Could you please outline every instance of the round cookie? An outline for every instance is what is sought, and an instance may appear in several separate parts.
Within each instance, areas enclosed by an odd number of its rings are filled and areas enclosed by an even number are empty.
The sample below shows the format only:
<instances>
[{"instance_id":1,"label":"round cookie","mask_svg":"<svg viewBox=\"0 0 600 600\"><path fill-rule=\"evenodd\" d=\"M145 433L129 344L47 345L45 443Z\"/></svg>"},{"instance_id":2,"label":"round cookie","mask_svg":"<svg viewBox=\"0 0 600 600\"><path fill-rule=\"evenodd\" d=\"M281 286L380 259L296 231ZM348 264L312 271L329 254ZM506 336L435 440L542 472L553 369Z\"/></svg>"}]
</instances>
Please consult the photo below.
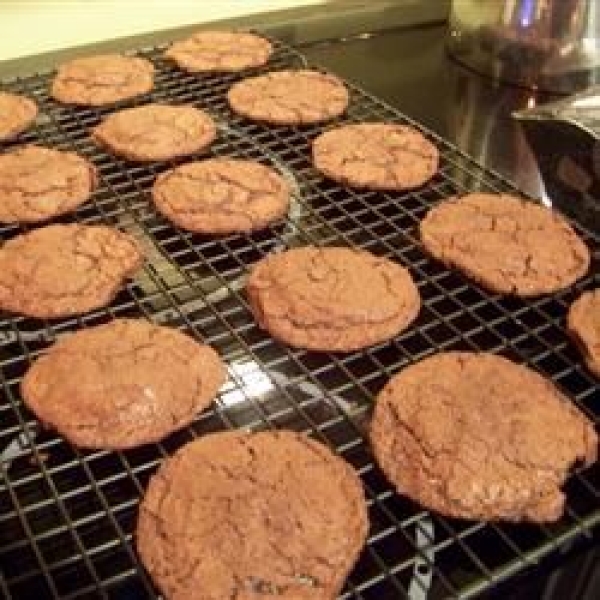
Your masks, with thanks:
<instances>
[{"instance_id":1,"label":"round cookie","mask_svg":"<svg viewBox=\"0 0 600 600\"><path fill-rule=\"evenodd\" d=\"M253 313L260 326L276 338L293 346L314 350L347 352L364 348L390 339L406 328L417 317L420 307L419 293L408 271L396 263L368 252L339 247L319 247L307 246L268 256L255 265L248 279L246 289Z\"/></svg>"},{"instance_id":2,"label":"round cookie","mask_svg":"<svg viewBox=\"0 0 600 600\"><path fill-rule=\"evenodd\" d=\"M567 320L567 330L579 348L589 369L600 378L600 288L594 290L585 292L572 304L569 310Z\"/></svg>"},{"instance_id":3,"label":"round cookie","mask_svg":"<svg viewBox=\"0 0 600 600\"><path fill-rule=\"evenodd\" d=\"M314 166L330 179L351 187L379 190L404 190L422 186L437 172L439 156L436 147L414 128L393 123L357 123L329 130L318 136L313 143L312 150Z\"/></svg>"},{"instance_id":4,"label":"round cookie","mask_svg":"<svg viewBox=\"0 0 600 600\"><path fill-rule=\"evenodd\" d=\"M55 429L73 444L85 448L110 449L125 449L157 441L192 422L196 414L208 406L225 380L225 367L216 352L207 346L199 344L190 337L174 329L158 326L143 320L117 320L107 324L79 331L57 342L30 367L22 381L21 390L25 403L43 423Z\"/></svg>"},{"instance_id":5,"label":"round cookie","mask_svg":"<svg viewBox=\"0 0 600 600\"><path fill-rule=\"evenodd\" d=\"M112 114L105 118L92 132L93 139L114 153L133 161L154 161L167 160L192 154L209 146L216 136L216 126L208 114L190 105L181 105L149 104L138 107L123 110Z\"/></svg>"},{"instance_id":6,"label":"round cookie","mask_svg":"<svg viewBox=\"0 0 600 600\"><path fill-rule=\"evenodd\" d=\"M428 508L451 517L471 519L546 522L557 520L563 512L565 498L560 489L570 468L578 460L590 465L597 459L598 441L593 425L551 382L535 372L499 356L488 354L450 352L435 355L408 367L391 379L377 397L370 435L377 462L398 491Z\"/></svg>"},{"instance_id":7,"label":"round cookie","mask_svg":"<svg viewBox=\"0 0 600 600\"><path fill-rule=\"evenodd\" d=\"M101 106L111 104L147 93L152 90L154 78L154 68L151 62L143 58L127 56L116 54L107 54L75 59L60 66L51 86L51 96L61 103L85 106Z\"/></svg>"},{"instance_id":8,"label":"round cookie","mask_svg":"<svg viewBox=\"0 0 600 600\"><path fill-rule=\"evenodd\" d=\"M253 433L231 432L210 434L185 446L164 462L151 480L140 507L135 542L143 563L165 598L204 600L235 598L244 599L269 597L293 600L335 600L366 541L368 530L367 509L360 480L352 468L323 445L291 431Z\"/></svg>"},{"instance_id":9,"label":"round cookie","mask_svg":"<svg viewBox=\"0 0 600 600\"><path fill-rule=\"evenodd\" d=\"M135 239L130 235L106 226L50 225L15 237L5 243L0 249L0 309L36 318L57 318L85 313L110 303L125 280L136 272L143 262L143 256Z\"/></svg>"},{"instance_id":10,"label":"round cookie","mask_svg":"<svg viewBox=\"0 0 600 600\"><path fill-rule=\"evenodd\" d=\"M266 227L269 223L281 219L288 211L290 199L290 189L285 179L272 169L254 161L234 159L216 158L182 165L160 175L155 182L152 191L152 196L158 211L175 224L189 231L212 234L221 234L252 231Z\"/></svg>"},{"instance_id":11,"label":"round cookie","mask_svg":"<svg viewBox=\"0 0 600 600\"><path fill-rule=\"evenodd\" d=\"M174 42L165 53L165 57L174 61L181 69L193 73L222 72L235 72L250 68L264 65L268 62L273 50L271 43L267 40L257 35L251 33L230 31L201 31L184 40Z\"/></svg>"},{"instance_id":12,"label":"round cookie","mask_svg":"<svg viewBox=\"0 0 600 600\"><path fill-rule=\"evenodd\" d=\"M430 254L448 266L457 268L486 288L494 292L525 297L551 293L568 287L587 272L590 264L589 250L568 223L558 213L529 201L514 196L480 193L474 193L460 197L450 198L430 210L419 226L422 244Z\"/></svg>"},{"instance_id":13,"label":"round cookie","mask_svg":"<svg viewBox=\"0 0 600 600\"><path fill-rule=\"evenodd\" d=\"M35 120L38 113L38 109L36 103L32 100L24 96L5 92L0 92L0 141L10 140L18 135L28 128Z\"/></svg>"},{"instance_id":14,"label":"round cookie","mask_svg":"<svg viewBox=\"0 0 600 600\"><path fill-rule=\"evenodd\" d=\"M231 109L238 114L253 120L279 125L306 125L330 120L340 115L346 110L349 100L348 92L343 82L334 76L310 70L272 72L240 81L232 86L228 92L227 97Z\"/></svg>"},{"instance_id":15,"label":"round cookie","mask_svg":"<svg viewBox=\"0 0 600 600\"><path fill-rule=\"evenodd\" d=\"M97 186L97 171L91 163L73 152L62 151L33 145L28 145L0 155L0 223L34 223L41 222L74 210L86 201Z\"/></svg>"}]
</instances>

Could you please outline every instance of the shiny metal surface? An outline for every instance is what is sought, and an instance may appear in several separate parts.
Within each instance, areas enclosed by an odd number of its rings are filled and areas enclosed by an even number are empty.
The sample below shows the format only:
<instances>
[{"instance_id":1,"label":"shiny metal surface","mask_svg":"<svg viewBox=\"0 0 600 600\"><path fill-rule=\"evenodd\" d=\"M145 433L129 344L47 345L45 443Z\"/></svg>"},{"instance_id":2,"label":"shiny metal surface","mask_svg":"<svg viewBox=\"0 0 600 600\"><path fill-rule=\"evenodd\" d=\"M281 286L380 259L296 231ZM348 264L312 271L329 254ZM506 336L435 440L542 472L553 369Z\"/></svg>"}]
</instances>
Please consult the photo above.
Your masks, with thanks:
<instances>
[{"instance_id":1,"label":"shiny metal surface","mask_svg":"<svg viewBox=\"0 0 600 600\"><path fill-rule=\"evenodd\" d=\"M521 126L511 115L515 111L534 106L551 98L548 94L519 87L505 85L475 73L450 59L445 50L446 26L427 26L395 30L371 36L358 37L340 42L323 43L302 48L302 52L311 60L359 84L449 140L486 167L494 170L513 182L527 194L549 202L535 157L528 144Z\"/></svg>"},{"instance_id":2,"label":"shiny metal surface","mask_svg":"<svg viewBox=\"0 0 600 600\"><path fill-rule=\"evenodd\" d=\"M594 86L584 92L553 102L516 112L513 116L521 122L529 142L537 156L546 188L559 209L568 214L596 233L600 233L600 86Z\"/></svg>"},{"instance_id":3,"label":"shiny metal surface","mask_svg":"<svg viewBox=\"0 0 600 600\"><path fill-rule=\"evenodd\" d=\"M583 92L552 102L543 104L539 106L516 112L513 116L523 122L534 121L551 123L557 121L562 121L582 130L596 140L600 141L600 84L589 88Z\"/></svg>"},{"instance_id":4,"label":"shiny metal surface","mask_svg":"<svg viewBox=\"0 0 600 600\"><path fill-rule=\"evenodd\" d=\"M453 0L448 41L448 49L455 58L475 70L501 80L539 89L564 93L582 89L593 83L600 82L600 2L596 0Z\"/></svg>"},{"instance_id":5,"label":"shiny metal surface","mask_svg":"<svg viewBox=\"0 0 600 600\"><path fill-rule=\"evenodd\" d=\"M600 197L600 189L572 168L557 170L556 156L571 168L571 159L589 171L586 165L595 159L600 166L600 143L594 157L573 128L555 127L515 119L513 115L544 105L558 96L540 91L506 84L481 75L451 59L445 51L446 26L426 26L391 31L374 35L309 46L301 49L310 59L349 79L353 79L376 95L383 98L411 117L433 129L482 164L507 178L525 193L570 215L592 231L600 231L597 203L590 200L591 194ZM600 167L596 180L600 181Z\"/></svg>"}]
</instances>

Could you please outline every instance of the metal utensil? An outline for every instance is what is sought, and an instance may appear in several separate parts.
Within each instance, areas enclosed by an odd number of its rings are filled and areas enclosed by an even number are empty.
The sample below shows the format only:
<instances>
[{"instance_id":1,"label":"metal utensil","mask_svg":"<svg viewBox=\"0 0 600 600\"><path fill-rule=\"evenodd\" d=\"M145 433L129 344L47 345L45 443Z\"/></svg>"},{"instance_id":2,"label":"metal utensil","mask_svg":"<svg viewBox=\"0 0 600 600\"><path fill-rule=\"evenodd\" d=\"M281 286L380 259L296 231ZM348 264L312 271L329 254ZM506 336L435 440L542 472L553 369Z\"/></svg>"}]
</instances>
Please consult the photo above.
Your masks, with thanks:
<instances>
[{"instance_id":1,"label":"metal utensil","mask_svg":"<svg viewBox=\"0 0 600 600\"><path fill-rule=\"evenodd\" d=\"M561 100L514 113L514 117L519 120L524 129L528 142L536 157L548 195L557 207L577 220L584 226L595 232L600 234L600 86L595 86L585 91Z\"/></svg>"}]
</instances>

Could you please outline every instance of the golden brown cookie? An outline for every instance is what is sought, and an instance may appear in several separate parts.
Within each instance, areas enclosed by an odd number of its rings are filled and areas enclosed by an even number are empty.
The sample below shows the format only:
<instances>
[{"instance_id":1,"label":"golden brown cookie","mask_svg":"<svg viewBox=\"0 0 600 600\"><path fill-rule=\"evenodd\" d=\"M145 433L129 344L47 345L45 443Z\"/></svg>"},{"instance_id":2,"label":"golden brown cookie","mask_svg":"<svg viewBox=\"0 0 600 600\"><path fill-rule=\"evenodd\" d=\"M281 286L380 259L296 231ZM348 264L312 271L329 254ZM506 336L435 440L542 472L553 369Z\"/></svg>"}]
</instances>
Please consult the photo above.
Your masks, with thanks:
<instances>
[{"instance_id":1,"label":"golden brown cookie","mask_svg":"<svg viewBox=\"0 0 600 600\"><path fill-rule=\"evenodd\" d=\"M408 271L396 263L368 252L339 247L319 247L308 246L270 255L255 265L248 279L246 288L252 310L259 324L276 338L294 346L315 350L347 352L364 348L388 340L407 328L417 316L420 308L420 295Z\"/></svg>"},{"instance_id":2,"label":"golden brown cookie","mask_svg":"<svg viewBox=\"0 0 600 600\"><path fill-rule=\"evenodd\" d=\"M0 141L10 140L17 136L31 126L37 117L38 111L36 103L32 100L24 96L5 92L0 92Z\"/></svg>"},{"instance_id":3,"label":"golden brown cookie","mask_svg":"<svg viewBox=\"0 0 600 600\"><path fill-rule=\"evenodd\" d=\"M184 40L174 42L165 53L166 57L174 61L181 69L193 73L222 72L235 72L254 67L258 67L267 63L273 51L271 43L267 40L255 34L243 32L227 31L201 31Z\"/></svg>"},{"instance_id":4,"label":"golden brown cookie","mask_svg":"<svg viewBox=\"0 0 600 600\"><path fill-rule=\"evenodd\" d=\"M53 98L62 103L86 106L100 106L114 103L148 93L153 88L154 74L154 68L151 62L143 58L114 54L107 54L88 57L77 58L60 66L51 86L51 94Z\"/></svg>"},{"instance_id":5,"label":"golden brown cookie","mask_svg":"<svg viewBox=\"0 0 600 600\"><path fill-rule=\"evenodd\" d=\"M104 306L111 302L126 279L134 274L142 264L143 258L139 245L132 236L109 226L66 225L50 225L15 237L5 243L0 249L0 309L37 318L56 318L85 313Z\"/></svg>"},{"instance_id":6,"label":"golden brown cookie","mask_svg":"<svg viewBox=\"0 0 600 600\"><path fill-rule=\"evenodd\" d=\"M255 433L233 432L210 434L185 446L162 464L151 480L139 510L136 544L143 563L164 596L171 599L209 600L235 598L278 598L292 600L333 600L337 597L365 542L368 531L367 509L360 480L352 468L323 445L302 435L288 431Z\"/></svg>"},{"instance_id":7,"label":"golden brown cookie","mask_svg":"<svg viewBox=\"0 0 600 600\"><path fill-rule=\"evenodd\" d=\"M562 515L565 498L561 488L571 467L579 460L588 466L597 459L598 441L593 425L551 382L535 372L499 356L489 354L450 352L434 355L406 368L390 380L377 397L370 435L377 462L398 491L426 507L452 517L472 519L545 522L557 520Z\"/></svg>"},{"instance_id":8,"label":"golden brown cookie","mask_svg":"<svg viewBox=\"0 0 600 600\"><path fill-rule=\"evenodd\" d=\"M562 216L556 212L535 203L509 195L473 193L460 197L450 198L430 210L420 225L421 240L427 251L448 266L457 268L486 288L494 292L526 297L550 293L569 287L587 272L590 264L590 253L585 244Z\"/></svg>"},{"instance_id":9,"label":"golden brown cookie","mask_svg":"<svg viewBox=\"0 0 600 600\"><path fill-rule=\"evenodd\" d=\"M234 112L253 120L279 125L306 125L330 120L340 115L346 110L349 100L348 92L343 82L334 76L311 70L290 70L273 72L240 81L232 86L227 95L228 102Z\"/></svg>"},{"instance_id":10,"label":"golden brown cookie","mask_svg":"<svg viewBox=\"0 0 600 600\"><path fill-rule=\"evenodd\" d=\"M160 175L153 186L152 195L156 208L168 219L186 230L210 234L221 234L250 231L260 229L282 218L288 211L290 200L290 189L285 179L274 170L254 161L236 159L216 158L182 165Z\"/></svg>"},{"instance_id":11,"label":"golden brown cookie","mask_svg":"<svg viewBox=\"0 0 600 600\"><path fill-rule=\"evenodd\" d=\"M21 388L25 403L44 424L53 428L75 445L83 448L125 449L157 441L192 422L196 414L208 406L225 380L225 367L215 351L174 329L158 326L143 320L117 319L107 324L79 331L57 342L29 368L22 382Z\"/></svg>"},{"instance_id":12,"label":"golden brown cookie","mask_svg":"<svg viewBox=\"0 0 600 600\"><path fill-rule=\"evenodd\" d=\"M34 223L41 222L72 211L87 201L96 187L98 178L96 169L89 161L73 152L62 151L34 145L28 145L0 155L0 223Z\"/></svg>"},{"instance_id":13,"label":"golden brown cookie","mask_svg":"<svg viewBox=\"0 0 600 600\"><path fill-rule=\"evenodd\" d=\"M589 369L600 378L600 288L583 293L571 306L568 313L567 324L567 328L580 350Z\"/></svg>"},{"instance_id":14,"label":"golden brown cookie","mask_svg":"<svg viewBox=\"0 0 600 600\"><path fill-rule=\"evenodd\" d=\"M208 114L190 105L149 104L113 113L104 119L92 132L92 136L95 141L109 149L113 153L133 161L145 162L167 160L192 154L209 146L216 136L216 125Z\"/></svg>"},{"instance_id":15,"label":"golden brown cookie","mask_svg":"<svg viewBox=\"0 0 600 600\"><path fill-rule=\"evenodd\" d=\"M437 172L439 156L436 147L414 128L393 123L357 123L329 130L320 135L314 140L312 148L313 162L316 168L330 179L351 187L381 190L401 190L415 188L423 185Z\"/></svg>"}]
</instances>

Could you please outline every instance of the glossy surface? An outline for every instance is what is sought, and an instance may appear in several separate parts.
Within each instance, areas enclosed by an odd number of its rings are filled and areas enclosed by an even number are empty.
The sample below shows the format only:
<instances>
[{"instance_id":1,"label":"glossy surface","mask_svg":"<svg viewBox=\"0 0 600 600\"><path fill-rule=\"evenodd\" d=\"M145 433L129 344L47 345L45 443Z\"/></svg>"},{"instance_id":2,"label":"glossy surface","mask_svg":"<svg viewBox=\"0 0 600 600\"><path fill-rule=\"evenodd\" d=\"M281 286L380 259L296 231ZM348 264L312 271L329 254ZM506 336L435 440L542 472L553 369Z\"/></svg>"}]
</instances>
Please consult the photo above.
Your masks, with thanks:
<instances>
[{"instance_id":1,"label":"glossy surface","mask_svg":"<svg viewBox=\"0 0 600 600\"><path fill-rule=\"evenodd\" d=\"M498 83L465 68L448 56L445 50L446 26L428 26L419 28L398 29L369 37L362 36L339 42L319 44L301 48L309 59L340 75L361 85L374 95L387 101L412 118L429 127L452 142L483 165L498 172L512 181L526 193L544 199L544 189L536 162L520 126L511 116L513 111L535 105L548 97L525 89Z\"/></svg>"},{"instance_id":2,"label":"glossy surface","mask_svg":"<svg viewBox=\"0 0 600 600\"><path fill-rule=\"evenodd\" d=\"M448 39L449 49L461 62L498 79L522 84L534 88L563 92L571 92L582 89L600 79L600 4L594 0L453 0L450 20L451 34Z\"/></svg>"}]
</instances>

